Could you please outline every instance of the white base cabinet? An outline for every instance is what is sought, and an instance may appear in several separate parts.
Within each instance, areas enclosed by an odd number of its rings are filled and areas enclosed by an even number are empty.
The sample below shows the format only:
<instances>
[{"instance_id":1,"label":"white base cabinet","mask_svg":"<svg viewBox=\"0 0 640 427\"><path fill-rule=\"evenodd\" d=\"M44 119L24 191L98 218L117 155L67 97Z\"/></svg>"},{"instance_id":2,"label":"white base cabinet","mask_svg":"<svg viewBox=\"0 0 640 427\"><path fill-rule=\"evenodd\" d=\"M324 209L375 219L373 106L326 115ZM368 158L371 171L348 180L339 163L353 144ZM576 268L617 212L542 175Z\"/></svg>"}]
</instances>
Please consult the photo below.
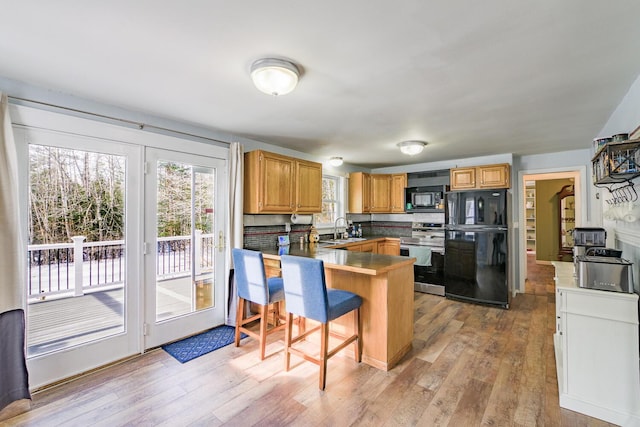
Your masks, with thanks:
<instances>
[{"instance_id":1,"label":"white base cabinet","mask_svg":"<svg viewBox=\"0 0 640 427\"><path fill-rule=\"evenodd\" d=\"M556 330L554 339L560 406L568 409L623 426L640 426L640 362L638 316L638 295L586 289L578 287L573 275L573 263L552 262L556 269Z\"/></svg>"}]
</instances>

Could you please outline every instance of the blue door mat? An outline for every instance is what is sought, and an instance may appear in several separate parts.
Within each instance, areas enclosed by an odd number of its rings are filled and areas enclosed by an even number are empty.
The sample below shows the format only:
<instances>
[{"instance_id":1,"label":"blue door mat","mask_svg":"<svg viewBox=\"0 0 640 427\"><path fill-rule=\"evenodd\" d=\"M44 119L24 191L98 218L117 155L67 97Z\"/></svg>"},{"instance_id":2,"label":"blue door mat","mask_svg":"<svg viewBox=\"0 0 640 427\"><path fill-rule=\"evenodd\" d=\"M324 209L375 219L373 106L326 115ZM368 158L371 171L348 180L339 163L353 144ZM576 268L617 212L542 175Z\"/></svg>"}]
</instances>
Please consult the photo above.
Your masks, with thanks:
<instances>
[{"instance_id":1,"label":"blue door mat","mask_svg":"<svg viewBox=\"0 0 640 427\"><path fill-rule=\"evenodd\" d=\"M184 363L203 355L233 343L235 338L235 328L227 325L223 325L190 337L162 346L163 349L181 363ZM245 338L246 334L242 334L240 338Z\"/></svg>"}]
</instances>

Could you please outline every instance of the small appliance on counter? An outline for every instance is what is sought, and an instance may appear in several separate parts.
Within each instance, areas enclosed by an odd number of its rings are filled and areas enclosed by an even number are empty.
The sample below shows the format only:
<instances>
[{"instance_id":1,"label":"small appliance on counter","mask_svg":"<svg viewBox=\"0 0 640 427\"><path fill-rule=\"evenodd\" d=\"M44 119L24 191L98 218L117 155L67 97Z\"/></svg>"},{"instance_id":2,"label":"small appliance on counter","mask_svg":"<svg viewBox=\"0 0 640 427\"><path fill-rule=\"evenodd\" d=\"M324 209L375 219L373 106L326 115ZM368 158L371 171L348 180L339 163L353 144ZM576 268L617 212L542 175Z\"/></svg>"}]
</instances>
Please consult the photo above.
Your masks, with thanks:
<instances>
[{"instance_id":1,"label":"small appliance on counter","mask_svg":"<svg viewBox=\"0 0 640 427\"><path fill-rule=\"evenodd\" d=\"M576 257L576 269L579 287L584 288L627 293L634 293L632 270L632 263L615 255L613 256L580 255ZM608 249L606 251L616 251Z\"/></svg>"},{"instance_id":2,"label":"small appliance on counter","mask_svg":"<svg viewBox=\"0 0 640 427\"><path fill-rule=\"evenodd\" d=\"M606 230L602 228L575 228L573 232L574 240L574 262L577 281L579 287L584 288L618 292L630 293L634 292L632 272L632 263L622 258L622 251L606 247Z\"/></svg>"},{"instance_id":3,"label":"small appliance on counter","mask_svg":"<svg viewBox=\"0 0 640 427\"><path fill-rule=\"evenodd\" d=\"M584 256L589 248L594 248L598 247L603 248L606 246L606 231L604 228L590 227L576 227L573 231L574 246L573 250L574 260L575 261L577 256Z\"/></svg>"}]
</instances>

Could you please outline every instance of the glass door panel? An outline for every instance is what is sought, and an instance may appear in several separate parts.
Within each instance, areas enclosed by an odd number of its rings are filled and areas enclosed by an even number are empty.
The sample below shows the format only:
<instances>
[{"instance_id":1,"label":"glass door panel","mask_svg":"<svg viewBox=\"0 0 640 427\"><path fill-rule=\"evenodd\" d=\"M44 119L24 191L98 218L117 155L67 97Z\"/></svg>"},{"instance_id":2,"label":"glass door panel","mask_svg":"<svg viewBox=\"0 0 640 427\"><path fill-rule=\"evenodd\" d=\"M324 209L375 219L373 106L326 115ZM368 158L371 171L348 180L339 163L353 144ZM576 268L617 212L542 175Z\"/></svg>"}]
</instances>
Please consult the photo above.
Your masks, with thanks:
<instances>
[{"instance_id":1,"label":"glass door panel","mask_svg":"<svg viewBox=\"0 0 640 427\"><path fill-rule=\"evenodd\" d=\"M224 226L225 214L222 202L224 198L224 186L219 177L224 165L224 160L148 148L146 156L148 173L145 186L147 214L145 237L145 246L154 248L153 254L147 251L146 272L148 287L147 309L146 344L147 348L213 327L223 322L224 310L224 256L223 247L218 243Z\"/></svg>"},{"instance_id":2,"label":"glass door panel","mask_svg":"<svg viewBox=\"0 0 640 427\"><path fill-rule=\"evenodd\" d=\"M32 144L29 148L30 170L28 277L29 326L27 336L27 357L63 349L124 332L126 256L125 249L125 214L126 160L124 156Z\"/></svg>"},{"instance_id":3,"label":"glass door panel","mask_svg":"<svg viewBox=\"0 0 640 427\"><path fill-rule=\"evenodd\" d=\"M15 128L14 132L21 164L20 181L25 197L21 210L26 221L27 240L25 270L27 281L26 353L31 387L38 387L139 352L141 342L137 307L139 294L133 283L139 283L138 271L129 267L139 263L139 254L130 249L141 245L134 218L140 215L139 200L135 197L142 173L135 165L141 164L141 150L129 145L90 137L32 128Z\"/></svg>"},{"instance_id":4,"label":"glass door panel","mask_svg":"<svg viewBox=\"0 0 640 427\"><path fill-rule=\"evenodd\" d=\"M212 279L213 271L213 214L215 178L213 169L193 166L188 164L168 161L158 161L157 166L158 185L157 190L157 246L156 277L156 321L164 320L212 307L213 303Z\"/></svg>"}]
</instances>

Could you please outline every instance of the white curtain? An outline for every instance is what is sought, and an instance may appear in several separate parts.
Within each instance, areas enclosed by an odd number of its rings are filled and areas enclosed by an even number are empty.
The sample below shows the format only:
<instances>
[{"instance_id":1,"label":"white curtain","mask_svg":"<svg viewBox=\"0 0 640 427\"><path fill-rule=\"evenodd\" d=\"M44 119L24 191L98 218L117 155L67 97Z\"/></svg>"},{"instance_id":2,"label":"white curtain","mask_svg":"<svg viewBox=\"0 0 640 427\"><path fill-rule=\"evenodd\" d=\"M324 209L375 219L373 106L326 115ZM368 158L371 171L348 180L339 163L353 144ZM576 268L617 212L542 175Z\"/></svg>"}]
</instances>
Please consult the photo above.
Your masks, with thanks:
<instances>
[{"instance_id":1,"label":"white curtain","mask_svg":"<svg viewBox=\"0 0 640 427\"><path fill-rule=\"evenodd\" d=\"M225 233L228 237L228 243L226 253L226 261L230 269L227 273L228 296L226 325L235 325L236 309L237 302L232 260L231 253L232 248L243 248L243 183L244 171L243 148L241 144L234 142L229 146L229 199L227 216L228 220L228 228Z\"/></svg>"},{"instance_id":2,"label":"white curtain","mask_svg":"<svg viewBox=\"0 0 640 427\"><path fill-rule=\"evenodd\" d=\"M24 301L25 271L24 264L26 245L24 245L20 222L18 190L18 169L17 154L8 107L8 100L5 94L0 93L0 246L2 250L0 261L0 376L0 410L16 400L30 398L25 357L25 318Z\"/></svg>"}]
</instances>

